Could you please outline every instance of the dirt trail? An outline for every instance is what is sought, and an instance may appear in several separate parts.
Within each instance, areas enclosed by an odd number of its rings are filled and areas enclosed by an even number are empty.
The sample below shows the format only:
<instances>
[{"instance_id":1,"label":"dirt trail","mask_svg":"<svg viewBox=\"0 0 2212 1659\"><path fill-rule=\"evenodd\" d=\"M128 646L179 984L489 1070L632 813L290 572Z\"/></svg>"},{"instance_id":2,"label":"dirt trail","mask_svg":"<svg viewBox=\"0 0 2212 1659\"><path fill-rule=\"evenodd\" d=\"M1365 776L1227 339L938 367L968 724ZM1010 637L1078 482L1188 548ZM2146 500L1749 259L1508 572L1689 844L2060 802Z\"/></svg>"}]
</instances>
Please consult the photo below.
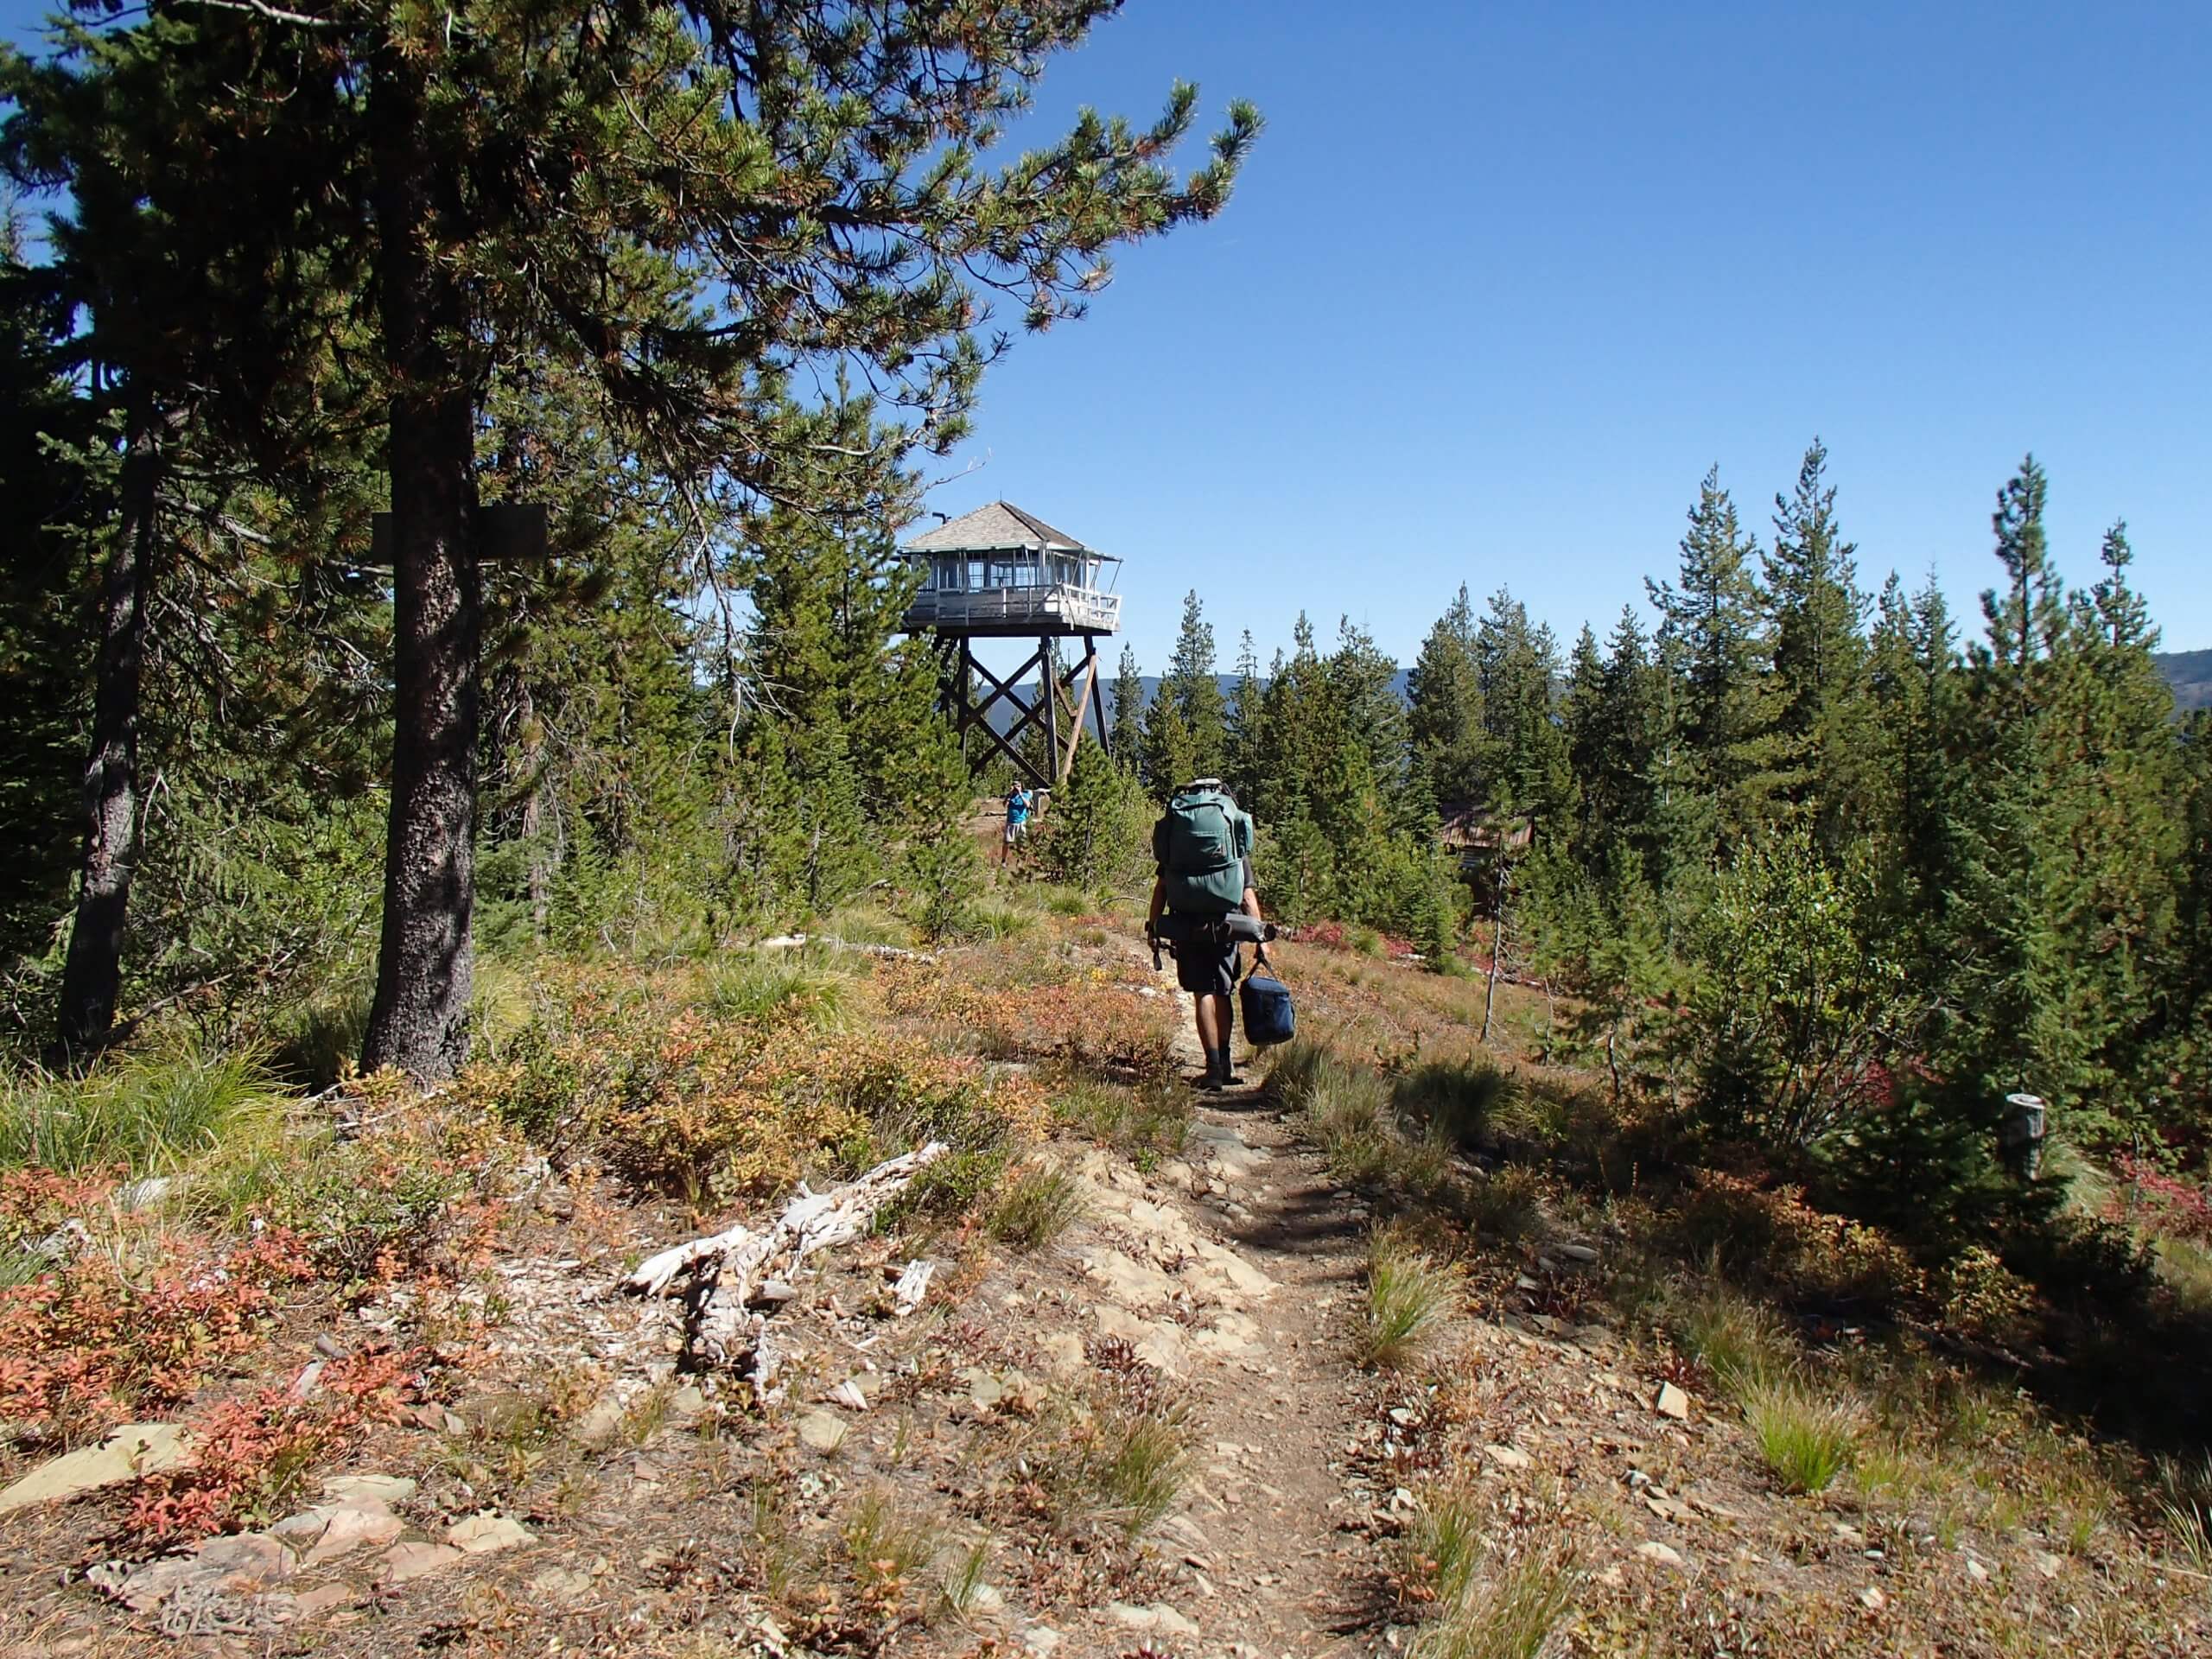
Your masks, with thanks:
<instances>
[{"instance_id":1,"label":"dirt trail","mask_svg":"<svg viewBox=\"0 0 2212 1659\"><path fill-rule=\"evenodd\" d=\"M1217 1239L1272 1286L1251 1312L1248 1344L1194 1376L1197 1474L1162 1534L1163 1542L1179 1547L1194 1596L1182 1610L1199 1628L1204 1650L1269 1658L1368 1652L1380 1630L1372 1616L1378 1578L1370 1547L1356 1529L1367 1507L1348 1490L1344 1459L1366 1414L1348 1348L1362 1298L1367 1213L1354 1196L1332 1181L1254 1082L1201 1096L1182 1165L1169 1172L1189 1186L1175 1205L1193 1230ZM1178 1033L1177 1055L1193 1073L1202 1069L1202 1053L1186 1021Z\"/></svg>"}]
</instances>

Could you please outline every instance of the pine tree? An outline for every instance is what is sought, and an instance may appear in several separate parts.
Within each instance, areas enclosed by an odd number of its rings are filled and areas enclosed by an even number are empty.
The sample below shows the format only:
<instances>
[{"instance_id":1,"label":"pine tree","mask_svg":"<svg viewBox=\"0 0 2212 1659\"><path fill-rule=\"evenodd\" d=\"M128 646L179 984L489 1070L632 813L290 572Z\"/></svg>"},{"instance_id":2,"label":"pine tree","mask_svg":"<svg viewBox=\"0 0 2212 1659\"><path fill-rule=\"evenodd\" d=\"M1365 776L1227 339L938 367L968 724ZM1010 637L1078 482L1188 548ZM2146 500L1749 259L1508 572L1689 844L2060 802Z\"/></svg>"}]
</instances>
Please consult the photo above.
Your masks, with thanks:
<instances>
[{"instance_id":1,"label":"pine tree","mask_svg":"<svg viewBox=\"0 0 2212 1659\"><path fill-rule=\"evenodd\" d=\"M1179 727L1188 747L1184 757L1191 768L1178 783L1196 776L1221 777L1227 760L1227 718L1225 703L1216 672L1216 648L1212 628L1204 619L1202 604L1195 589L1186 594L1178 637L1168 670L1159 688L1158 701L1173 704Z\"/></svg>"},{"instance_id":2,"label":"pine tree","mask_svg":"<svg viewBox=\"0 0 2212 1659\"><path fill-rule=\"evenodd\" d=\"M1142 737L1146 702L1139 664L1132 645L1125 643L1111 692L1110 718L1112 756L1125 771L1134 774L1141 770Z\"/></svg>"},{"instance_id":3,"label":"pine tree","mask_svg":"<svg viewBox=\"0 0 2212 1659\"><path fill-rule=\"evenodd\" d=\"M1408 728L1414 757L1424 770L1438 804L1465 804L1478 799L1483 722L1482 693L1474 658L1476 625L1467 587L1462 583L1451 606L1431 628L1408 678Z\"/></svg>"},{"instance_id":4,"label":"pine tree","mask_svg":"<svg viewBox=\"0 0 2212 1659\"><path fill-rule=\"evenodd\" d=\"M1256 650L1249 630L1242 633L1236 670L1236 683L1229 707L1224 777L1236 798L1249 810L1256 811L1266 791L1261 765L1268 746L1264 726L1263 687Z\"/></svg>"},{"instance_id":5,"label":"pine tree","mask_svg":"<svg viewBox=\"0 0 2212 1659\"><path fill-rule=\"evenodd\" d=\"M1816 439L1804 455L1794 495L1776 497L1774 546L1764 560L1765 586L1771 613L1778 743L1774 762L1781 791L1795 809L1810 821L1821 847L1834 855L1865 834L1866 759L1871 747L1864 630L1868 604L1857 582L1854 547L1842 540L1834 514L1835 488L1826 481L1827 451Z\"/></svg>"},{"instance_id":6,"label":"pine tree","mask_svg":"<svg viewBox=\"0 0 2212 1659\"><path fill-rule=\"evenodd\" d=\"M1083 113L1065 137L994 170L982 160L1052 55L1081 41L1099 9L1007 7L983 17L899 0L833 27L811 7L647 3L613 29L594 8L474 0L455 10L310 1L304 14L237 7L199 15L251 49L213 97L164 99L127 113L140 130L166 124L181 155L215 154L245 114L264 124L248 157L312 177L312 223L288 224L255 196L249 164L205 181L199 206L244 204L347 295L371 295L372 361L386 378L395 606L393 752L382 950L364 1058L437 1077L461 1058L470 985L482 621L475 448L487 383L501 365L546 354L592 367L609 417L659 463L715 491L862 515L895 498L904 455L960 441L982 370L1004 341L984 342L989 293L1015 294L1033 329L1081 313L1113 246L1214 214L1224 203L1258 118L1237 105L1209 163L1179 181L1162 164L1191 124L1196 93L1182 86L1148 129ZM817 465L839 428L836 412L789 395L810 365L855 360L905 420L834 478ZM129 31L158 57L175 54L176 22L162 10Z\"/></svg>"},{"instance_id":7,"label":"pine tree","mask_svg":"<svg viewBox=\"0 0 2212 1659\"><path fill-rule=\"evenodd\" d=\"M1775 683L1770 670L1772 644L1763 620L1768 606L1751 569L1757 541L1745 531L1715 467L1704 479L1681 545L1678 585L1646 582L1649 598L1664 619L1662 630L1684 682L1680 729L1700 788L1709 797L1719 835L1730 842L1748 833L1771 817L1773 798L1781 786Z\"/></svg>"}]
</instances>

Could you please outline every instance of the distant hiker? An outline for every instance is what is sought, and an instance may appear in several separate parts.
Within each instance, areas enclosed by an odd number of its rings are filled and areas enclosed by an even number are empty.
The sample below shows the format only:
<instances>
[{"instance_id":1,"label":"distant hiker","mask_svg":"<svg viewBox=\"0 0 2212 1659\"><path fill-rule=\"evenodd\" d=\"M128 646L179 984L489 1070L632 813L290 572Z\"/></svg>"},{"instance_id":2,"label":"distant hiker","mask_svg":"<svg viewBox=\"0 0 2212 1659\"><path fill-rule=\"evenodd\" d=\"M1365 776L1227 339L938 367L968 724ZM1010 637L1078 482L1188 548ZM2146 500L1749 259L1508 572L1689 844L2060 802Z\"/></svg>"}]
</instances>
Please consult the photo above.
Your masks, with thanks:
<instances>
[{"instance_id":1,"label":"distant hiker","mask_svg":"<svg viewBox=\"0 0 2212 1659\"><path fill-rule=\"evenodd\" d=\"M1026 840L1029 831L1031 816L1037 804L1035 795L1023 784L1017 782L1006 799L1004 831L1002 840L1001 864L1004 866L1010 853L1017 844Z\"/></svg>"},{"instance_id":2,"label":"distant hiker","mask_svg":"<svg viewBox=\"0 0 2212 1659\"><path fill-rule=\"evenodd\" d=\"M1257 963L1268 964L1267 932L1250 874L1253 824L1220 780L1202 778L1177 791L1154 830L1154 849L1158 871L1150 902L1147 932L1156 944L1166 941L1175 953L1179 986L1193 995L1197 1031L1206 1056L1206 1073L1199 1086L1213 1090L1237 1082L1231 1062L1234 994L1242 974L1241 942L1254 942Z\"/></svg>"}]
</instances>

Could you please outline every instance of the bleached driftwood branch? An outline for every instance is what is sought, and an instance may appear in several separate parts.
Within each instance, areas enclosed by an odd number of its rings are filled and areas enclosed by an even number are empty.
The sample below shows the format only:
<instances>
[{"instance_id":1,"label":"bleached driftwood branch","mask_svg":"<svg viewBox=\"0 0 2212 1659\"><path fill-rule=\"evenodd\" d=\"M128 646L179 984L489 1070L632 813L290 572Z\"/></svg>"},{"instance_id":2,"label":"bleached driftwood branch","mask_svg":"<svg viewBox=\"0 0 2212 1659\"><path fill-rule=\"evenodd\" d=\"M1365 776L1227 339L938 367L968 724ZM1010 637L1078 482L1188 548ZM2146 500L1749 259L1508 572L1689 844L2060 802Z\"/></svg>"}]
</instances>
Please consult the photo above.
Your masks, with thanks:
<instances>
[{"instance_id":1,"label":"bleached driftwood branch","mask_svg":"<svg viewBox=\"0 0 2212 1659\"><path fill-rule=\"evenodd\" d=\"M887 944L847 940L835 936L798 933L760 940L752 948L760 951L796 950L810 944L827 949L885 958L933 962L937 959L933 953Z\"/></svg>"},{"instance_id":2,"label":"bleached driftwood branch","mask_svg":"<svg viewBox=\"0 0 2212 1659\"><path fill-rule=\"evenodd\" d=\"M683 1279L695 1306L690 1334L692 1351L712 1365L729 1365L750 1353L754 1389L765 1396L778 1362L766 1330L769 1312L789 1298L788 1286L805 1256L862 1236L881 1208L949 1148L942 1142L935 1142L885 1162L849 1183L820 1194L803 1185L771 1226L759 1232L742 1224L658 1252L619 1281L617 1288L639 1294L660 1296ZM755 1301L767 1304L766 1311L754 1309Z\"/></svg>"}]
</instances>

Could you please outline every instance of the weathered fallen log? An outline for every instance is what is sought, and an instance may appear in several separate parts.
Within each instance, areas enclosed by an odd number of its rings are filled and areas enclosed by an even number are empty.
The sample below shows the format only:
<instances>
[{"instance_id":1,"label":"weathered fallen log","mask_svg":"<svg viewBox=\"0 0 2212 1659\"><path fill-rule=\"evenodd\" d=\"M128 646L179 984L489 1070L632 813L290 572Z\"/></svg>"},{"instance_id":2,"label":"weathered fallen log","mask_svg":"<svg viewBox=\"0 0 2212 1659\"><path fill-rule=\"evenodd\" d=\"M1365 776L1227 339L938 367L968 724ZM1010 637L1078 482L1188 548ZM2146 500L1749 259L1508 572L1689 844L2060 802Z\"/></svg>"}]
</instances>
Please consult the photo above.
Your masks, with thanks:
<instances>
[{"instance_id":1,"label":"weathered fallen log","mask_svg":"<svg viewBox=\"0 0 2212 1659\"><path fill-rule=\"evenodd\" d=\"M681 1280L691 1306L686 1346L701 1362L732 1367L749 1354L755 1392L765 1398L779 1360L766 1326L772 1310L791 1299L790 1281L806 1256L862 1236L880 1209L949 1148L936 1141L878 1166L850 1183L819 1194L803 1185L772 1225L759 1232L742 1224L657 1253L618 1282L618 1289L639 1294L661 1296Z\"/></svg>"}]
</instances>

